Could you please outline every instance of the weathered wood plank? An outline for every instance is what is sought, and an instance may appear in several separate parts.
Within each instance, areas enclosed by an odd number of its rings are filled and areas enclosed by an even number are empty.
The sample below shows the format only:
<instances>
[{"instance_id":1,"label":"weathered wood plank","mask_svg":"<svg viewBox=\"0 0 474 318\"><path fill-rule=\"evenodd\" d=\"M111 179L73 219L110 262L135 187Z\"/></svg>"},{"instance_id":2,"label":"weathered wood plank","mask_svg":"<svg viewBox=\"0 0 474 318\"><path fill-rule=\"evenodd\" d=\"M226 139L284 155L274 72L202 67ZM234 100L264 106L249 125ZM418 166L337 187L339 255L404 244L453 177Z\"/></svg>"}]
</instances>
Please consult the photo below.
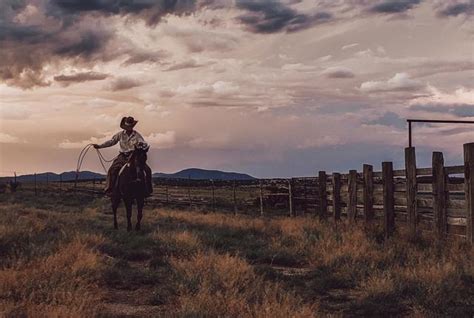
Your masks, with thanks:
<instances>
[{"instance_id":1,"label":"weathered wood plank","mask_svg":"<svg viewBox=\"0 0 474 318\"><path fill-rule=\"evenodd\" d=\"M289 206L289 216L291 217L296 215L294 215L293 204L293 180L291 179L288 180L288 184Z\"/></svg>"},{"instance_id":2,"label":"weathered wood plank","mask_svg":"<svg viewBox=\"0 0 474 318\"><path fill-rule=\"evenodd\" d=\"M341 217L341 177L340 173L333 173L332 177L333 187L333 192L332 196L333 196L332 202L333 212L334 221L339 221Z\"/></svg>"},{"instance_id":3,"label":"weathered wood plank","mask_svg":"<svg viewBox=\"0 0 474 318\"><path fill-rule=\"evenodd\" d=\"M446 235L447 229L447 195L446 176L444 168L444 160L442 152L433 152L432 159L433 181L433 206L435 222L435 230L436 234L439 239L444 239Z\"/></svg>"},{"instance_id":4,"label":"weathered wood plank","mask_svg":"<svg viewBox=\"0 0 474 318\"><path fill-rule=\"evenodd\" d=\"M405 148L405 159L406 181L406 190L407 206L408 220L408 224L410 235L414 236L416 234L417 224L417 209L416 198L417 194L416 165L416 156L414 147Z\"/></svg>"},{"instance_id":5,"label":"weathered wood plank","mask_svg":"<svg viewBox=\"0 0 474 318\"><path fill-rule=\"evenodd\" d=\"M465 178L465 196L466 200L467 220L467 225L466 234L468 242L474 245L474 143L468 143L463 145L464 151L464 162L465 172L464 170Z\"/></svg>"},{"instance_id":6,"label":"weathered wood plank","mask_svg":"<svg viewBox=\"0 0 474 318\"><path fill-rule=\"evenodd\" d=\"M460 166L449 166L445 167L445 173L448 174L464 174L464 166L462 165L458 165Z\"/></svg>"},{"instance_id":7,"label":"weathered wood plank","mask_svg":"<svg viewBox=\"0 0 474 318\"><path fill-rule=\"evenodd\" d=\"M321 220L326 219L327 213L327 188L326 190L327 184L327 176L325 171L319 171L318 175L319 183L319 204L320 202L319 211L319 217Z\"/></svg>"},{"instance_id":8,"label":"weathered wood plank","mask_svg":"<svg viewBox=\"0 0 474 318\"><path fill-rule=\"evenodd\" d=\"M374 194L373 175L373 165L363 164L363 170L364 186L363 191L364 213L366 222L370 222L374 217L373 202L374 202L373 198Z\"/></svg>"},{"instance_id":9,"label":"weathered wood plank","mask_svg":"<svg viewBox=\"0 0 474 318\"><path fill-rule=\"evenodd\" d=\"M419 176L431 176L432 174L432 168L417 168L416 170L416 174Z\"/></svg>"},{"instance_id":10,"label":"weathered wood plank","mask_svg":"<svg viewBox=\"0 0 474 318\"><path fill-rule=\"evenodd\" d=\"M403 169L398 169L400 170L394 170L393 172L393 176L396 177L405 177L406 173L407 172Z\"/></svg>"},{"instance_id":11,"label":"weathered wood plank","mask_svg":"<svg viewBox=\"0 0 474 318\"><path fill-rule=\"evenodd\" d=\"M392 162L382 162L383 181L384 191L383 190L384 220L384 230L386 238L392 236L395 228L394 199L393 169L393 166Z\"/></svg>"},{"instance_id":12,"label":"weathered wood plank","mask_svg":"<svg viewBox=\"0 0 474 318\"><path fill-rule=\"evenodd\" d=\"M349 220L350 222L354 222L356 218L357 210L356 208L357 204L357 171L355 170L350 170L349 174L348 185L349 198L348 207L348 214Z\"/></svg>"}]
</instances>

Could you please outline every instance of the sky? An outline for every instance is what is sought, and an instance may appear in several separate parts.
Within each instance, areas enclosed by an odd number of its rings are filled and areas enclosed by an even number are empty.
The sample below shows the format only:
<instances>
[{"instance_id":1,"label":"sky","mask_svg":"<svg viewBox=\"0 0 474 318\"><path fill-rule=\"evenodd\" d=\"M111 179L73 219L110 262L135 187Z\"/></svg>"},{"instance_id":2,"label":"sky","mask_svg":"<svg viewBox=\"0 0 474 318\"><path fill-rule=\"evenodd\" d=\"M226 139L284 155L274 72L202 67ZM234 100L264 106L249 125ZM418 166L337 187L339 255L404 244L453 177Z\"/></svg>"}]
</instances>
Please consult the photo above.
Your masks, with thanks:
<instances>
[{"instance_id":1,"label":"sky","mask_svg":"<svg viewBox=\"0 0 474 318\"><path fill-rule=\"evenodd\" d=\"M393 161L396 167L403 166L404 149L407 145L406 118L474 120L474 0L221 0L0 0L0 176L48 171L58 172L75 170L78 154L86 144L104 142L120 130L119 123L122 116L133 116L139 121L136 128L151 146L149 163L154 172L173 172L190 167L244 172L259 177L311 176L320 170L345 172L350 169L361 169L363 163L373 164L378 171L382 161ZM417 125L413 127L419 165L429 166L432 151L443 151L448 164L462 164L462 143L474 142L474 125ZM95 154L90 152L82 169L102 172ZM119 150L115 147L102 151L106 157L113 158Z\"/></svg>"}]
</instances>

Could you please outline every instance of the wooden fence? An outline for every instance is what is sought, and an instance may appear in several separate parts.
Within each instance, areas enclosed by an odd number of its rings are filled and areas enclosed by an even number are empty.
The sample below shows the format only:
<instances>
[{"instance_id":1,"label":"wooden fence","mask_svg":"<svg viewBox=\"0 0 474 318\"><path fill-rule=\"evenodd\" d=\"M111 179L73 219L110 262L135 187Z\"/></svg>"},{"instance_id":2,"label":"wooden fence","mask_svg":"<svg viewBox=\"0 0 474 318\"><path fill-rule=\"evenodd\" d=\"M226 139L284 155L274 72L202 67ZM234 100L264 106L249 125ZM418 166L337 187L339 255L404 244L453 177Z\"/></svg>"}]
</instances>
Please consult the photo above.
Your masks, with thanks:
<instances>
[{"instance_id":1,"label":"wooden fence","mask_svg":"<svg viewBox=\"0 0 474 318\"><path fill-rule=\"evenodd\" d=\"M464 164L457 166L445 166L442 152L434 152L432 158L432 166L427 168L418 168L416 162L415 148L405 148L405 169L394 170L391 162L382 162L380 170L376 171L372 165L364 164L360 171L351 170L347 173L335 173L328 174L323 170L313 177L282 179L264 179L244 181L193 180L187 179L155 179L154 194L149 201L153 203L185 207L195 207L201 205L210 210L228 210L238 213L254 214L262 216L284 214L291 216L314 215L323 220L331 220L338 221L345 218L348 222L372 222L377 219L383 221L385 233L387 237L392 235L398 225L404 224L408 228L410 235L414 235L419 231L434 231L440 240L450 236L464 236L470 243L474 243L474 143L464 144ZM93 180L88 182L80 182L75 188L71 182L46 182L46 189L60 192L83 191L102 195L102 180ZM37 193L37 182L29 188Z\"/></svg>"},{"instance_id":2,"label":"wooden fence","mask_svg":"<svg viewBox=\"0 0 474 318\"><path fill-rule=\"evenodd\" d=\"M347 173L336 173L329 174L320 170L316 177L309 177L285 179L263 179L255 181L239 182L232 181L222 182L206 181L212 195L211 204L214 210L216 204L215 189L231 188L233 196L228 198L235 212L242 206L258 206L259 215L273 214L277 211L285 211L290 216L294 216L312 214L324 220L331 219L335 221L346 219L350 222L362 221L371 222L378 219L383 221L385 234L389 238L398 224L405 224L409 230L410 235L414 235L419 231L434 231L439 239L443 239L449 236L465 237L469 242L474 243L474 143L464 144L464 164L457 166L445 166L442 152L434 152L432 158L432 166L425 168L417 167L415 148L405 148L405 169L394 170L392 162L382 162L380 171L376 171L372 165L363 164L361 171L351 170ZM191 198L200 198L190 193L193 186L203 189L207 186L200 181L173 181L175 185L166 180L161 180L157 185L156 189L165 189L165 193L158 191L157 196L161 201L174 202L170 197L173 187L188 187L188 200L181 200L185 204L196 204L209 201L196 199L194 203ZM247 201L237 200L237 196L242 198L242 189L247 189L254 196L249 196Z\"/></svg>"}]
</instances>

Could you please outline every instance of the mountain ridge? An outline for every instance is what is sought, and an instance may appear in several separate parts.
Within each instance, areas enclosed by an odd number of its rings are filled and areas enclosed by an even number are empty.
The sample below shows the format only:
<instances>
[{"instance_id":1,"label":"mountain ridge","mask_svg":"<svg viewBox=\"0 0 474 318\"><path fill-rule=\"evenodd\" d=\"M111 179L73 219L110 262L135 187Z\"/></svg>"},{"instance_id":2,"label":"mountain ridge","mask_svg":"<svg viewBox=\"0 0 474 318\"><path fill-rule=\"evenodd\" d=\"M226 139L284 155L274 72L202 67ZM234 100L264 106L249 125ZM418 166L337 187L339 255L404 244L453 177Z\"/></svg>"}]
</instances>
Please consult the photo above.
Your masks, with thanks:
<instances>
[{"instance_id":1,"label":"mountain ridge","mask_svg":"<svg viewBox=\"0 0 474 318\"><path fill-rule=\"evenodd\" d=\"M187 179L200 180L212 179L217 180L250 180L257 179L245 173L229 172L218 170L213 170L197 168L188 168L174 173L163 173L159 172L153 173L153 178ZM46 172L36 174L36 182L44 182L48 181L53 182L57 182L61 180L67 182L76 180L76 171L67 171L62 173ZM104 179L107 175L90 171L79 171L78 180ZM17 182L31 182L35 181L35 174L29 174L25 175L21 175L17 176ZM14 179L14 177L0 177L0 181L9 181Z\"/></svg>"}]
</instances>

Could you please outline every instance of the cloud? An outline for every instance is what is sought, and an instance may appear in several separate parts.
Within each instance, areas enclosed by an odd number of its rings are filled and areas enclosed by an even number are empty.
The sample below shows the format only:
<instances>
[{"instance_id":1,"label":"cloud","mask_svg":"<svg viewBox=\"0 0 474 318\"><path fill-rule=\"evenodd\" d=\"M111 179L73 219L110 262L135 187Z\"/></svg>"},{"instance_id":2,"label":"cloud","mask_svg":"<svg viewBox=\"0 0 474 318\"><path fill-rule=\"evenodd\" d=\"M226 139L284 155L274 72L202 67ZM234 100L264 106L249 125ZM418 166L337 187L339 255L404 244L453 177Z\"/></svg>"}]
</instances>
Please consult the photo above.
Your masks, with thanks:
<instances>
[{"instance_id":1,"label":"cloud","mask_svg":"<svg viewBox=\"0 0 474 318\"><path fill-rule=\"evenodd\" d=\"M455 0L453 1L444 1L438 5L437 14L441 17L455 17L461 15L471 16L474 15L474 3L472 0L464 1L459 1Z\"/></svg>"},{"instance_id":2,"label":"cloud","mask_svg":"<svg viewBox=\"0 0 474 318\"><path fill-rule=\"evenodd\" d=\"M102 143L102 141L95 137L91 137L90 139L81 141L73 142L67 139L58 144L58 147L62 149L80 149L84 147L89 144L98 144Z\"/></svg>"},{"instance_id":3,"label":"cloud","mask_svg":"<svg viewBox=\"0 0 474 318\"><path fill-rule=\"evenodd\" d=\"M17 86L25 89L37 86L46 86L50 84L44 77L45 66L49 64L56 64L61 61L68 60L74 63L83 63L98 60L104 60L108 58L106 48L114 34L100 21L96 21L92 24L86 19L78 20L66 16L56 15L48 11L44 1L2 1L0 5L0 63L0 80L11 86ZM24 15L21 19L17 17Z\"/></svg>"},{"instance_id":4,"label":"cloud","mask_svg":"<svg viewBox=\"0 0 474 318\"><path fill-rule=\"evenodd\" d=\"M283 31L288 32L294 32L309 28L315 25L327 22L332 20L333 16L327 12L320 12L312 14L307 14L299 13L295 10L279 1L256 0L237 0L236 7L247 12L237 17L238 21L245 25L251 32L260 33L274 33Z\"/></svg>"},{"instance_id":5,"label":"cloud","mask_svg":"<svg viewBox=\"0 0 474 318\"><path fill-rule=\"evenodd\" d=\"M17 137L4 133L1 133L0 131L0 143L19 143L20 141L21 140Z\"/></svg>"},{"instance_id":6,"label":"cloud","mask_svg":"<svg viewBox=\"0 0 474 318\"><path fill-rule=\"evenodd\" d=\"M23 120L28 119L31 115L31 111L29 108L22 105L15 105L15 107L8 106L7 104L0 103L0 119L5 120Z\"/></svg>"},{"instance_id":7,"label":"cloud","mask_svg":"<svg viewBox=\"0 0 474 318\"><path fill-rule=\"evenodd\" d=\"M68 85L74 83L79 83L88 81L92 81L103 80L109 77L109 75L107 74L96 72L94 72L90 71L92 72L87 72L77 73L69 75L59 75L54 77L54 81L60 82L65 85Z\"/></svg>"},{"instance_id":8,"label":"cloud","mask_svg":"<svg viewBox=\"0 0 474 318\"><path fill-rule=\"evenodd\" d=\"M428 94L425 96L419 97L411 101L411 104L446 104L444 105L461 104L472 105L474 108L474 89L470 89L463 87L458 88L452 93L447 93L443 92L432 86L428 86Z\"/></svg>"},{"instance_id":9,"label":"cloud","mask_svg":"<svg viewBox=\"0 0 474 318\"><path fill-rule=\"evenodd\" d=\"M190 0L133 0L129 1L113 0L52 0L52 4L58 7L62 12L76 15L91 12L99 13L105 15L128 15L135 18L139 18L145 20L148 25L155 25L160 22L162 18L168 14L187 14L191 13L197 8L196 1Z\"/></svg>"},{"instance_id":10,"label":"cloud","mask_svg":"<svg viewBox=\"0 0 474 318\"><path fill-rule=\"evenodd\" d=\"M165 15L181 15L188 14L207 6L206 1L182 0L136 0L132 1L110 0L6 0L0 2L0 71L0 81L12 86L28 89L40 86L47 86L52 84L46 80L45 72L53 65L57 65L65 62L71 65L77 65L84 64L89 65L102 61L109 61L125 54L130 55L123 65L128 65L146 62L157 62L162 57L160 52L136 52L130 43L125 43L118 41L114 23L107 21L107 17L120 16L125 16L132 19L143 19L149 26L158 24Z\"/></svg>"},{"instance_id":11,"label":"cloud","mask_svg":"<svg viewBox=\"0 0 474 318\"><path fill-rule=\"evenodd\" d=\"M239 43L239 37L232 33L219 29L203 30L202 28L182 27L181 28L166 25L162 28L165 35L181 41L191 53L197 53L205 51L227 51L236 48Z\"/></svg>"},{"instance_id":12,"label":"cloud","mask_svg":"<svg viewBox=\"0 0 474 318\"><path fill-rule=\"evenodd\" d=\"M202 67L208 65L203 63L201 64L196 61L192 59L190 60L179 63L177 63L173 65L167 68L163 70L167 72L169 71L173 71L185 69L196 68Z\"/></svg>"},{"instance_id":13,"label":"cloud","mask_svg":"<svg viewBox=\"0 0 474 318\"><path fill-rule=\"evenodd\" d=\"M371 93L383 92L400 91L415 91L420 89L424 87L422 83L416 80L411 79L409 75L405 73L396 73L392 78L387 81L371 81L365 82L361 84L360 89L362 92Z\"/></svg>"},{"instance_id":14,"label":"cloud","mask_svg":"<svg viewBox=\"0 0 474 318\"><path fill-rule=\"evenodd\" d=\"M325 62L330 60L332 59L332 55L325 55L327 56L323 56L317 59L317 60L321 62Z\"/></svg>"},{"instance_id":15,"label":"cloud","mask_svg":"<svg viewBox=\"0 0 474 318\"><path fill-rule=\"evenodd\" d=\"M176 132L174 131L167 131L163 133L153 133L149 135L144 138L146 142L150 144L153 148L162 149L166 149L174 147L176 143Z\"/></svg>"},{"instance_id":16,"label":"cloud","mask_svg":"<svg viewBox=\"0 0 474 318\"><path fill-rule=\"evenodd\" d=\"M351 43L353 44L344 45L342 48L342 50L345 50L356 47L357 46L359 46L359 43Z\"/></svg>"},{"instance_id":17,"label":"cloud","mask_svg":"<svg viewBox=\"0 0 474 318\"><path fill-rule=\"evenodd\" d=\"M169 56L169 53L163 50L159 50L159 51L150 52L144 51L131 51L131 52L127 54L129 55L128 59L123 62L122 65L127 66L135 64L146 63L156 63Z\"/></svg>"},{"instance_id":18,"label":"cloud","mask_svg":"<svg viewBox=\"0 0 474 318\"><path fill-rule=\"evenodd\" d=\"M125 90L140 86L143 84L138 80L132 78L124 77L120 77L115 80L111 83L110 84L109 89L112 91L118 91Z\"/></svg>"},{"instance_id":19,"label":"cloud","mask_svg":"<svg viewBox=\"0 0 474 318\"><path fill-rule=\"evenodd\" d=\"M338 79L345 78L351 78L355 77L355 74L350 69L343 67L331 67L322 72L322 74L328 78Z\"/></svg>"},{"instance_id":20,"label":"cloud","mask_svg":"<svg viewBox=\"0 0 474 318\"><path fill-rule=\"evenodd\" d=\"M408 11L421 2L421 0L384 0L370 7L369 7L368 11L374 13L381 13L385 14L402 13Z\"/></svg>"},{"instance_id":21,"label":"cloud","mask_svg":"<svg viewBox=\"0 0 474 318\"><path fill-rule=\"evenodd\" d=\"M474 60L465 59L467 60L450 61L442 60L432 60L420 63L416 65L416 67L411 72L413 76L418 78L421 77L432 76L438 74L447 73L468 72L474 70Z\"/></svg>"},{"instance_id":22,"label":"cloud","mask_svg":"<svg viewBox=\"0 0 474 318\"><path fill-rule=\"evenodd\" d=\"M367 122L364 124L373 125L382 125L396 128L401 129L405 129L406 127L406 119L405 119L401 117L396 113L389 111L390 112L386 112L381 116L373 120Z\"/></svg>"},{"instance_id":23,"label":"cloud","mask_svg":"<svg viewBox=\"0 0 474 318\"><path fill-rule=\"evenodd\" d=\"M448 114L457 116L458 117L474 117L474 104L414 104L410 106L410 110L415 111L420 111L432 113Z\"/></svg>"},{"instance_id":24,"label":"cloud","mask_svg":"<svg viewBox=\"0 0 474 318\"><path fill-rule=\"evenodd\" d=\"M222 81L217 81L212 84L204 83L197 82L192 84L179 86L176 90L177 93L184 95L189 95L197 97L196 95L201 95L210 96L215 95L219 96L226 95L230 95L238 92L240 87L232 82Z\"/></svg>"},{"instance_id":25,"label":"cloud","mask_svg":"<svg viewBox=\"0 0 474 318\"><path fill-rule=\"evenodd\" d=\"M310 72L314 71L318 69L317 67L311 65L307 65L302 63L293 63L289 64L284 64L281 68L282 70L287 71L309 72Z\"/></svg>"}]
</instances>

